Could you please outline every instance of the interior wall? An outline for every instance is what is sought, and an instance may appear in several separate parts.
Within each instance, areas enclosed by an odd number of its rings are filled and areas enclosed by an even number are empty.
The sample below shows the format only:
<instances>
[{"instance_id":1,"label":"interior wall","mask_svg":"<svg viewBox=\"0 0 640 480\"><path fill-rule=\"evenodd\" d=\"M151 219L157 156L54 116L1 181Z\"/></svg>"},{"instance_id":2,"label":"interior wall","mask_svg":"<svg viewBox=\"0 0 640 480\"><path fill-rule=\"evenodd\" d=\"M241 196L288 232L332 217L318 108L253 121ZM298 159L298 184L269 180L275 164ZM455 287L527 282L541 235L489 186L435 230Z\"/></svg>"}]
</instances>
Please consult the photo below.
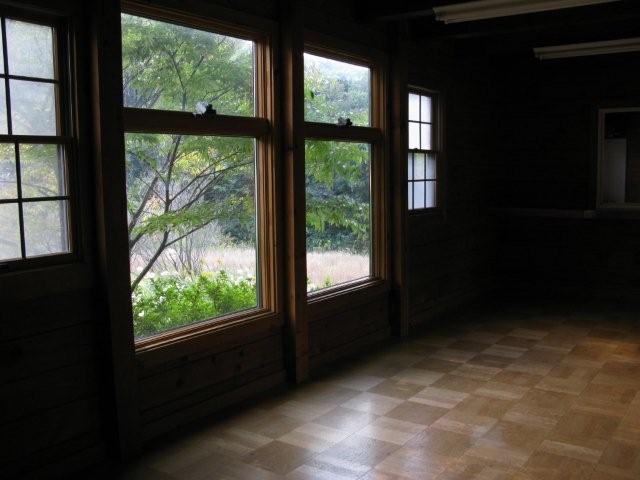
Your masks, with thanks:
<instances>
[{"instance_id":1,"label":"interior wall","mask_svg":"<svg viewBox=\"0 0 640 480\"><path fill-rule=\"evenodd\" d=\"M494 241L488 208L486 187L489 178L490 136L492 125L492 99L494 92L484 58L473 58L458 52L453 42L433 41L416 45L409 58L409 84L439 91L444 95L444 157L439 187L444 189L443 206L438 212L410 213L408 220L408 276L410 324L418 326L452 309L474 300L493 288L493 274L491 266Z\"/></svg>"},{"instance_id":2,"label":"interior wall","mask_svg":"<svg viewBox=\"0 0 640 480\"><path fill-rule=\"evenodd\" d=\"M513 287L520 290L535 287L555 292L632 297L640 291L640 229L637 220L626 218L607 218L595 213L597 145L597 108L602 107L638 106L640 95L640 57L636 54L608 55L545 61L535 60L531 54L497 59L492 64L494 86L500 94L496 103L494 148L490 189L492 206L498 209L499 238L497 263L503 280L503 287Z\"/></svg>"},{"instance_id":3,"label":"interior wall","mask_svg":"<svg viewBox=\"0 0 640 480\"><path fill-rule=\"evenodd\" d=\"M106 331L97 282L95 265L94 230L92 222L93 197L91 173L91 136L87 97L89 77L86 52L81 51L76 59L78 92L82 107L78 111L77 191L77 207L72 212L72 218L80 227L82 235L74 240L79 257L67 264L54 267L0 272L0 379L0 478L55 478L104 460L113 436L113 405L107 346L104 341ZM76 22L78 43L85 45L89 42L86 29L88 16L80 1L56 1L39 2L34 0L20 4L45 4L49 8L68 12Z\"/></svg>"}]
</instances>

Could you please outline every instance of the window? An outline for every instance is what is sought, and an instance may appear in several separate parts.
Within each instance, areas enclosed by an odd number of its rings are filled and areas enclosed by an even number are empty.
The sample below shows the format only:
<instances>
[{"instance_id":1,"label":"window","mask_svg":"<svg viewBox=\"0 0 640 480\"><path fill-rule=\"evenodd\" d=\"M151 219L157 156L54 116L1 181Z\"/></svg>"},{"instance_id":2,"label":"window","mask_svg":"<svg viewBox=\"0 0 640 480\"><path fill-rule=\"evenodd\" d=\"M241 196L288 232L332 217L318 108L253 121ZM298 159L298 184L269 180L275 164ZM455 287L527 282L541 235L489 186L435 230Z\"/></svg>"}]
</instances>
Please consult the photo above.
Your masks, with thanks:
<instances>
[{"instance_id":1,"label":"window","mask_svg":"<svg viewBox=\"0 0 640 480\"><path fill-rule=\"evenodd\" d=\"M137 340L171 330L262 308L261 279L266 273L262 267L259 193L264 185L260 172L268 169L265 142L269 132L269 123L264 116L262 88L257 88L256 57L262 46L255 39L179 25L133 12L122 14L123 87L130 258L134 331Z\"/></svg>"},{"instance_id":2,"label":"window","mask_svg":"<svg viewBox=\"0 0 640 480\"><path fill-rule=\"evenodd\" d=\"M418 210L438 207L437 193L439 149L438 114L438 99L435 94L418 91L410 91L408 97L408 148L408 206L410 210Z\"/></svg>"},{"instance_id":3,"label":"window","mask_svg":"<svg viewBox=\"0 0 640 480\"><path fill-rule=\"evenodd\" d=\"M599 173L598 206L602 208L640 208L640 108L618 108L600 110L599 161Z\"/></svg>"},{"instance_id":4,"label":"window","mask_svg":"<svg viewBox=\"0 0 640 480\"><path fill-rule=\"evenodd\" d=\"M68 154L71 140L65 135L67 126L61 117L60 98L64 90L59 76L61 69L58 64L57 45L59 32L52 25L28 22L13 18L1 17L0 48L3 56L0 66L0 261L5 262L69 253L72 246L69 221L70 199L68 183Z\"/></svg>"},{"instance_id":5,"label":"window","mask_svg":"<svg viewBox=\"0 0 640 480\"><path fill-rule=\"evenodd\" d=\"M310 293L376 276L373 252L376 225L371 221L374 206L373 183L374 170L373 165L376 153L380 153L380 131L372 113L372 70L370 66L321 56L315 52L304 54L306 216L307 258L307 291Z\"/></svg>"}]
</instances>

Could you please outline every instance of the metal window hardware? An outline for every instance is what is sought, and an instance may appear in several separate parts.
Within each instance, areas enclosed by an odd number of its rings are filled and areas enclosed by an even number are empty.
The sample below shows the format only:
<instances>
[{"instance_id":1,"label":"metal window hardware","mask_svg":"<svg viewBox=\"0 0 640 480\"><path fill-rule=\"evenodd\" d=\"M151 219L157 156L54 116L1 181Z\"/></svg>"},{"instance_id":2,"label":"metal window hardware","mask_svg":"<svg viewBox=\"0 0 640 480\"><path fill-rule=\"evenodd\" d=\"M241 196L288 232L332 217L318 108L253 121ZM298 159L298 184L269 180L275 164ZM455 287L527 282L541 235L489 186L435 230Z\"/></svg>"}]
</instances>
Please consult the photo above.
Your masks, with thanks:
<instances>
[{"instance_id":1,"label":"metal window hardware","mask_svg":"<svg viewBox=\"0 0 640 480\"><path fill-rule=\"evenodd\" d=\"M338 126L344 127L353 126L353 124L350 118L346 118L340 117L338 119Z\"/></svg>"}]
</instances>

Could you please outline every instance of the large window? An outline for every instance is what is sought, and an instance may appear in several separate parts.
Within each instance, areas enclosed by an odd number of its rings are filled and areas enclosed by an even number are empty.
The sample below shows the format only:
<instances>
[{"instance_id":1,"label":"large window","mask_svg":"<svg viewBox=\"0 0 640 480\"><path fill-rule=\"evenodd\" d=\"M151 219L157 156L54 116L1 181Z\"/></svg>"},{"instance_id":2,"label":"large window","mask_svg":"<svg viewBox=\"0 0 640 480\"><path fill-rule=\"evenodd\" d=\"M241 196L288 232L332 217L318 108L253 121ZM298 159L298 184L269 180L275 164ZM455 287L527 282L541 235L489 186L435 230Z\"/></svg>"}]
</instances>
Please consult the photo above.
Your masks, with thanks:
<instances>
[{"instance_id":1,"label":"large window","mask_svg":"<svg viewBox=\"0 0 640 480\"><path fill-rule=\"evenodd\" d=\"M261 141L270 130L267 120L259 117L260 89L256 88L256 42L247 38L173 24L163 20L147 18L137 13L122 15L123 85L125 112L128 217L134 332L137 339L262 306L259 214L260 166L264 159Z\"/></svg>"},{"instance_id":2,"label":"large window","mask_svg":"<svg viewBox=\"0 0 640 480\"><path fill-rule=\"evenodd\" d=\"M51 25L29 22L1 16L0 50L3 56L0 62L0 262L29 259L67 253L71 251L71 238L69 221L70 199L68 180L67 156L70 150L70 139L65 135L68 127L63 120L60 96L64 94L64 86L61 82L58 49L58 30Z\"/></svg>"},{"instance_id":3,"label":"large window","mask_svg":"<svg viewBox=\"0 0 640 480\"><path fill-rule=\"evenodd\" d=\"M372 221L373 201L372 181L374 154L379 147L376 140L380 130L372 127L372 72L370 66L324 57L315 51L304 54L306 210L307 260L307 289L310 293L375 276L373 259L374 226Z\"/></svg>"},{"instance_id":4,"label":"large window","mask_svg":"<svg viewBox=\"0 0 640 480\"><path fill-rule=\"evenodd\" d=\"M410 91L408 98L408 110L409 114L408 133L408 206L410 210L432 209L438 206L438 167L440 139L439 135L438 98L435 94L422 91Z\"/></svg>"}]
</instances>

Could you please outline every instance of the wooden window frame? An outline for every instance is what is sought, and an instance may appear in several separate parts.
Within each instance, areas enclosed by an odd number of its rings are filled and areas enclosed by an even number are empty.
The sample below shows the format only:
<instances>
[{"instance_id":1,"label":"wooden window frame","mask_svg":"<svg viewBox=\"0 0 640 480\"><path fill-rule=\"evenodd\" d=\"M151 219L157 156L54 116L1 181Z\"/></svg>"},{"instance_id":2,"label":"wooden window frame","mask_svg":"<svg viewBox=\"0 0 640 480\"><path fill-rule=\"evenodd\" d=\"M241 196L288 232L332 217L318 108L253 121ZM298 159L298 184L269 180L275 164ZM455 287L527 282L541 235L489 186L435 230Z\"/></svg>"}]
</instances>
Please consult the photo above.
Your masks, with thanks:
<instances>
[{"instance_id":1,"label":"wooden window frame","mask_svg":"<svg viewBox=\"0 0 640 480\"><path fill-rule=\"evenodd\" d=\"M277 264L278 255L277 250L279 231L276 215L278 202L277 189L277 107L275 102L274 71L276 56L274 32L269 29L240 25L232 21L220 20L179 10L128 1L122 4L122 13L130 14L253 41L254 43L255 117L224 115L203 119L195 118L192 113L186 112L123 107L124 133L144 133L252 137L256 142L256 195L258 243L258 283L260 306L200 321L143 338L134 339L136 354L148 356L158 350L173 346L179 351L184 350L180 345L211 334L248 323L280 323L281 302L279 296L280 274Z\"/></svg>"},{"instance_id":2,"label":"wooden window frame","mask_svg":"<svg viewBox=\"0 0 640 480\"><path fill-rule=\"evenodd\" d=\"M342 300L348 303L354 295L358 295L365 291L385 291L389 289L388 272L388 240L387 236L388 222L388 174L387 161L389 157L387 137L387 95L386 91L387 57L382 53L346 42L342 42L319 33L306 31L303 52L338 61L366 67L370 69L371 88L370 97L370 126L351 126L345 127L330 123L310 122L303 119L303 140L344 141L370 144L371 220L371 244L370 273L368 277L357 279L307 293L307 301L310 305L328 301Z\"/></svg>"},{"instance_id":3,"label":"wooden window frame","mask_svg":"<svg viewBox=\"0 0 640 480\"><path fill-rule=\"evenodd\" d=\"M640 102L636 101L634 102L628 102L631 106L614 107L610 106L599 108L597 110L597 151L596 160L597 164L596 173L596 210L601 213L621 212L636 213L640 211L640 203L627 202L623 203L606 203L603 199L604 194L603 181L605 170L605 127L606 115L612 113L640 113Z\"/></svg>"},{"instance_id":4,"label":"wooden window frame","mask_svg":"<svg viewBox=\"0 0 640 480\"><path fill-rule=\"evenodd\" d=\"M2 25L3 47L0 60L5 64L5 71L0 75L0 79L4 80L6 89L7 127L10 131L11 120L9 79L32 81L56 85L55 95L57 131L55 135L34 135L0 134L0 143L13 144L15 149L18 189L18 199L0 199L0 204L17 204L19 208L21 258L0 260L0 273L22 271L47 267L55 267L66 264L77 262L81 259L82 247L80 236L80 218L78 205L77 168L77 136L75 78L72 72L72 62L70 49L69 18L64 12L59 15L43 11L35 6L22 8L2 5L0 9L0 14ZM14 75L7 71L8 66L6 28L6 18L47 26L53 29L54 42L53 49L54 79ZM64 151L64 165L65 195L42 198L23 199L21 194L18 144L48 144L60 145ZM58 201L67 201L67 230L69 251L30 257L26 257L24 226L23 204L38 201Z\"/></svg>"},{"instance_id":5,"label":"wooden window frame","mask_svg":"<svg viewBox=\"0 0 640 480\"><path fill-rule=\"evenodd\" d=\"M443 123L444 119L443 104L443 93L439 91L417 86L409 85L407 89L405 101L408 102L409 94L414 94L430 97L432 106L432 120L430 123L432 130L432 149L413 149L409 148L409 124L416 121L409 120L407 107L406 129L407 133L406 144L407 146L406 153L422 153L426 155L435 155L436 159L436 176L434 180L424 180L434 182L436 190L435 205L431 207L415 208L408 204L408 198L404 198L407 205L406 210L412 215L439 214L444 210L443 206L444 196L444 174L443 168L445 152L444 151L444 130ZM408 169L404 168L407 173L405 180L407 187L407 192L415 181L408 179ZM426 122L416 122L420 125ZM407 161L406 154L404 160Z\"/></svg>"}]
</instances>

